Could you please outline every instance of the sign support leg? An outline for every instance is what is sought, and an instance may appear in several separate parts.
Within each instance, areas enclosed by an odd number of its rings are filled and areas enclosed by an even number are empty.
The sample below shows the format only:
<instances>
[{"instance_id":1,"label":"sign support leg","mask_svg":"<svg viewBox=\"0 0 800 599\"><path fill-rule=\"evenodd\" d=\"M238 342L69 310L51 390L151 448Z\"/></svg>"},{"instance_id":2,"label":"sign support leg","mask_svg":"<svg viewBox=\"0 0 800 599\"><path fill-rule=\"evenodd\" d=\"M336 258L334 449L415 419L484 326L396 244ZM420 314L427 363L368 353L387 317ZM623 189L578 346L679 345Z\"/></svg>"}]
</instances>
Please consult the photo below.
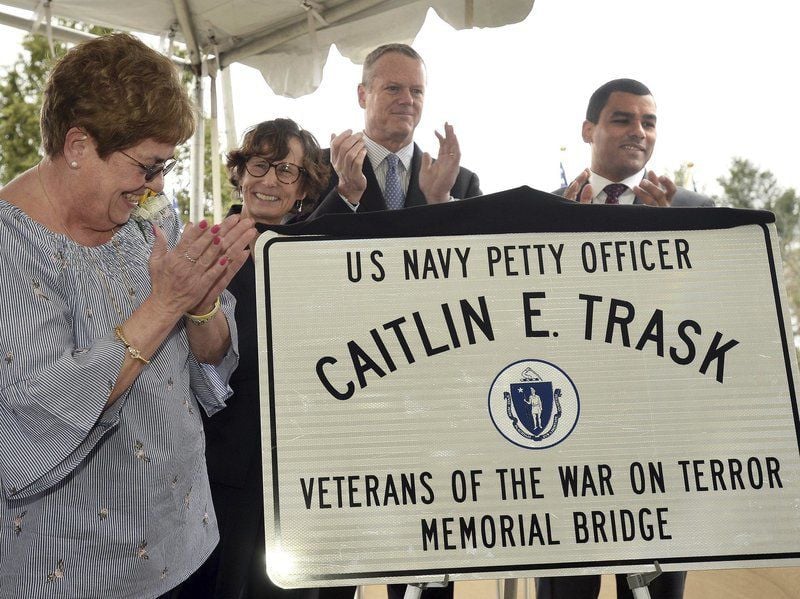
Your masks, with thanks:
<instances>
[{"instance_id":1,"label":"sign support leg","mask_svg":"<svg viewBox=\"0 0 800 599\"><path fill-rule=\"evenodd\" d=\"M420 599L423 589L430 587L444 587L448 585L450 581L449 579L449 575L445 575L443 581L420 583L416 583L408 584L404 595L404 599Z\"/></svg>"},{"instance_id":2,"label":"sign support leg","mask_svg":"<svg viewBox=\"0 0 800 599\"><path fill-rule=\"evenodd\" d=\"M404 599L420 599L424 584L408 584L404 595Z\"/></svg>"},{"instance_id":3,"label":"sign support leg","mask_svg":"<svg viewBox=\"0 0 800 599\"><path fill-rule=\"evenodd\" d=\"M626 578L629 587L632 592L634 599L651 599L648 587L649 583L660 575L663 571L656 560L654 563L655 568L655 572L628 574Z\"/></svg>"}]
</instances>

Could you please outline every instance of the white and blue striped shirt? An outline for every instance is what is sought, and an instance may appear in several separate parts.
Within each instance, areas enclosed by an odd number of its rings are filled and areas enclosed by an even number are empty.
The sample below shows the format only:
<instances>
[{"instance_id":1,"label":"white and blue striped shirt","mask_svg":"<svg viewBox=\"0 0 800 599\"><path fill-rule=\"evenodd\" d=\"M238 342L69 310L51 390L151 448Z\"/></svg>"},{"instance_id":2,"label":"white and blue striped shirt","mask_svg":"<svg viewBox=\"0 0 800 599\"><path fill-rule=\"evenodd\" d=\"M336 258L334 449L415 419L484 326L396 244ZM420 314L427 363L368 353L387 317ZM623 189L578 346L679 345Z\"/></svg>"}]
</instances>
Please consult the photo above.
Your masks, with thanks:
<instances>
[{"instance_id":1,"label":"white and blue striped shirt","mask_svg":"<svg viewBox=\"0 0 800 599\"><path fill-rule=\"evenodd\" d=\"M131 220L116 233L113 241L98 247L84 247L46 229L17 208L0 199L0 415L0 481L2 485L2 512L0 516L0 598L136 598L155 597L176 586L203 563L217 542L218 535L204 461L204 438L198 403L211 414L225 405L228 378L239 360L234 348L216 369L218 381L192 355L183 323L179 322L132 385L108 410L103 410L125 356L125 347L114 338L113 329L121 319L109 297L111 291L126 318L151 292L147 263L154 238L149 226ZM160 223L172 247L180 236L177 216L169 210ZM222 308L230 324L233 348L237 347L232 298L225 293Z\"/></svg>"}]
</instances>

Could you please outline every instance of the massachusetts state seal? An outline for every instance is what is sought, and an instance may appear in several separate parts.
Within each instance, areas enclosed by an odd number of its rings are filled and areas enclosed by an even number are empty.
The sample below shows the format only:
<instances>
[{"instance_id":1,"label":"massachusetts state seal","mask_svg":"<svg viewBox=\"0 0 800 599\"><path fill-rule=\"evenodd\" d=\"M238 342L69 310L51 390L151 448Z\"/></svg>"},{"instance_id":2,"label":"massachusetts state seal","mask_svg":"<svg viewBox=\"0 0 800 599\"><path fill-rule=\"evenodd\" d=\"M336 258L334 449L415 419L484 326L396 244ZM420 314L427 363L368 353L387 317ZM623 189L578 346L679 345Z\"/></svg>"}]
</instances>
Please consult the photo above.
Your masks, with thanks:
<instances>
[{"instance_id":1,"label":"massachusetts state seal","mask_svg":"<svg viewBox=\"0 0 800 599\"><path fill-rule=\"evenodd\" d=\"M542 360L529 359L516 362L503 369L495 378L491 386L488 399L490 416L497 430L508 440L516 445L532 449L541 449L553 446L564 440L576 426L580 410L578 391L569 376L556 365Z\"/></svg>"}]
</instances>

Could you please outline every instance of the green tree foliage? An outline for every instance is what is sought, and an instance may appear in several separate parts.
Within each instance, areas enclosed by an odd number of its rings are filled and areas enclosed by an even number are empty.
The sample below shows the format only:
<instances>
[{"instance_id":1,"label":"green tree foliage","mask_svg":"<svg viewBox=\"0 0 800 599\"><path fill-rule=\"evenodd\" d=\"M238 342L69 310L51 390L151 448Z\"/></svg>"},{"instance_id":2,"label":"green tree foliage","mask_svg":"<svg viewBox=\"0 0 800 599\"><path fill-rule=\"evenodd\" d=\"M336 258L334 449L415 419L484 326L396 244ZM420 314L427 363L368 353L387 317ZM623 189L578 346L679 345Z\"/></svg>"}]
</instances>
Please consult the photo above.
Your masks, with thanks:
<instances>
[{"instance_id":1,"label":"green tree foliage","mask_svg":"<svg viewBox=\"0 0 800 599\"><path fill-rule=\"evenodd\" d=\"M794 188L782 188L771 171L760 169L748 160L740 158L734 158L727 176L721 177L717 180L723 191L722 198L715 198L718 204L739 208L764 209L773 212L776 218L776 228L780 238L781 253L783 258L784 276L796 340L800 337L800 208L797 193Z\"/></svg>"},{"instance_id":2,"label":"green tree foliage","mask_svg":"<svg viewBox=\"0 0 800 599\"><path fill-rule=\"evenodd\" d=\"M4 68L0 67L0 184L10 181L14 177L35 165L40 159L39 117L42 103L42 94L50 68L55 60L66 52L67 48L66 44L54 41L53 56L45 35L29 34L23 38L22 50L13 65ZM57 20L57 24L97 35L109 33L110 29Z\"/></svg>"},{"instance_id":3,"label":"green tree foliage","mask_svg":"<svg viewBox=\"0 0 800 599\"><path fill-rule=\"evenodd\" d=\"M46 37L35 35L29 35L24 38L22 46L23 52L19 54L15 63L0 72L0 182L7 182L37 163L40 157L39 115L42 101L42 93L52 60ZM66 50L66 45L55 42L56 57L62 55Z\"/></svg>"},{"instance_id":4,"label":"green tree foliage","mask_svg":"<svg viewBox=\"0 0 800 599\"><path fill-rule=\"evenodd\" d=\"M781 239L784 256L788 250L798 242L798 224L800 220L800 208L797 201L797 192L792 188L783 189L772 172L768 170L761 170L747 159L733 158L728 175L717 179L723 191L722 197L717 199L718 204L738 208L769 210L775 214L777 231Z\"/></svg>"},{"instance_id":5,"label":"green tree foliage","mask_svg":"<svg viewBox=\"0 0 800 599\"><path fill-rule=\"evenodd\" d=\"M207 199L206 204L210 204L213 212L212 183L211 137L211 121L206 118L204 130L205 137L204 170L205 175L204 180L204 188ZM229 181L227 169L225 166L225 159L223 154L220 159L221 199L223 217L225 215L232 204L239 202L234 197L234 190Z\"/></svg>"},{"instance_id":6,"label":"green tree foliage","mask_svg":"<svg viewBox=\"0 0 800 599\"><path fill-rule=\"evenodd\" d=\"M204 195L203 208L204 216L208 219L213 219L213 193L211 147L211 119L205 119L204 124L205 149L204 156ZM229 181L224 156L220 160L220 168L222 215L226 214L231 205L240 201L235 198L234 190ZM176 153L179 161L176 174L188 181L188 166L191 160L189 143L179 147ZM176 193L179 212L184 222L188 222L190 211L189 189L183 189Z\"/></svg>"},{"instance_id":7,"label":"green tree foliage","mask_svg":"<svg viewBox=\"0 0 800 599\"><path fill-rule=\"evenodd\" d=\"M0 66L0 186L35 165L41 159L40 148L39 116L42 100L42 94L50 68L55 60L66 52L68 45L58 42L54 43L55 57L51 56L47 38L42 35L28 35L23 39L21 51L13 65L5 67ZM185 183L185 188L177 193L178 206L184 220L188 220L189 210L188 185L189 145L185 144L177 149L179 164L173 175ZM205 194L204 211L209 219L213 213L210 148L210 126L206 120L205 135ZM229 183L223 161L221 170L223 215L234 201L232 196L233 190ZM97 35L109 33L113 30L78 23L58 22L58 24ZM184 72L184 80L188 88L193 85L192 74ZM180 56L186 53L179 50L175 54Z\"/></svg>"},{"instance_id":8,"label":"green tree foliage","mask_svg":"<svg viewBox=\"0 0 800 599\"><path fill-rule=\"evenodd\" d=\"M690 163L684 162L674 171L666 173L677 186L691 189L692 185L690 178Z\"/></svg>"}]
</instances>

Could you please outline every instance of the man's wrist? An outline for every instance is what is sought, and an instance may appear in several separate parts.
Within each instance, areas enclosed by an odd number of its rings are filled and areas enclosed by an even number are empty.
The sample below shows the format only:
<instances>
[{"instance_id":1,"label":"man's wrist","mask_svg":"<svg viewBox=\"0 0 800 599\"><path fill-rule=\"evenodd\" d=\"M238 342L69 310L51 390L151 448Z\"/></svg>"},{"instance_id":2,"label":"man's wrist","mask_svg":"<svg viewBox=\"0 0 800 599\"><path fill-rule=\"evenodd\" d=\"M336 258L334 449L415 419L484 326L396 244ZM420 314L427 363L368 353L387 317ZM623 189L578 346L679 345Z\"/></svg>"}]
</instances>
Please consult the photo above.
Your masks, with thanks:
<instances>
[{"instance_id":1,"label":"man's wrist","mask_svg":"<svg viewBox=\"0 0 800 599\"><path fill-rule=\"evenodd\" d=\"M447 194L438 196L435 198L429 198L426 196L427 203L432 204L445 203L453 200L453 198L448 192Z\"/></svg>"},{"instance_id":2,"label":"man's wrist","mask_svg":"<svg viewBox=\"0 0 800 599\"><path fill-rule=\"evenodd\" d=\"M346 203L346 204L353 212L357 211L358 207L359 207L360 203L354 203L347 199L341 192L337 192L342 201Z\"/></svg>"},{"instance_id":3,"label":"man's wrist","mask_svg":"<svg viewBox=\"0 0 800 599\"><path fill-rule=\"evenodd\" d=\"M336 188L337 194L344 200L353 206L358 206L360 202L360 199L365 190L361 189L346 188L339 184Z\"/></svg>"}]
</instances>

